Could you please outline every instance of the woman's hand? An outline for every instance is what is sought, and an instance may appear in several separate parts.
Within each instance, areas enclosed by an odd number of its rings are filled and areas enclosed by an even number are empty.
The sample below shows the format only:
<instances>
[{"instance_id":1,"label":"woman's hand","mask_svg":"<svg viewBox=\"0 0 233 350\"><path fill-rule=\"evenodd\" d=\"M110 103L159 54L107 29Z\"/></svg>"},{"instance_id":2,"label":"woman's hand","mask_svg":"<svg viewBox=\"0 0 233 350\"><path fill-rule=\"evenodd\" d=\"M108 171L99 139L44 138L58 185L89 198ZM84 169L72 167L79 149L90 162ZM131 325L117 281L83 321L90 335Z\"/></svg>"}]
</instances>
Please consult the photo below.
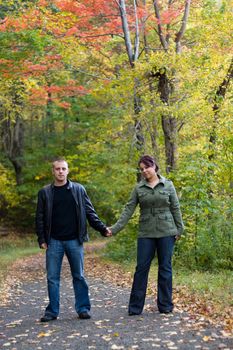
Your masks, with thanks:
<instances>
[{"instance_id":1,"label":"woman's hand","mask_svg":"<svg viewBox=\"0 0 233 350\"><path fill-rule=\"evenodd\" d=\"M110 228L108 227L107 227L105 232L105 236L108 237L112 236L112 232Z\"/></svg>"},{"instance_id":2,"label":"woman's hand","mask_svg":"<svg viewBox=\"0 0 233 350\"><path fill-rule=\"evenodd\" d=\"M40 246L41 249L47 249L48 248L47 243L42 243Z\"/></svg>"}]
</instances>

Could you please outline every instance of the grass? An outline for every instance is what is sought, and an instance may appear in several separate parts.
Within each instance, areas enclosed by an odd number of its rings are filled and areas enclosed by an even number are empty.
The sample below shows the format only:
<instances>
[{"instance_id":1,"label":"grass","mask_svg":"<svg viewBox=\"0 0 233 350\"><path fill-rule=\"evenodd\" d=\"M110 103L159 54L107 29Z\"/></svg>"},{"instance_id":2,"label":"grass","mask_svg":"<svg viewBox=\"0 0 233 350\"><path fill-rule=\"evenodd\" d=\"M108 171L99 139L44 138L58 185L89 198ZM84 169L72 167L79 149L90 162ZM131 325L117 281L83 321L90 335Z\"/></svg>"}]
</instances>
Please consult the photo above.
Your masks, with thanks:
<instances>
[{"instance_id":1,"label":"grass","mask_svg":"<svg viewBox=\"0 0 233 350\"><path fill-rule=\"evenodd\" d=\"M191 270L174 266L173 269L173 287L176 288L182 289L182 287L186 288L189 292L189 295L195 295L199 299L208 302L208 301L214 303L218 311L231 307L233 307L233 275L232 271L228 270L222 270L214 272ZM158 269L157 264L153 261L150 271L149 278L149 285L155 286L157 282L157 273ZM135 269L135 262L123 262L120 264L125 272L131 272L132 277ZM110 261L109 258L106 260Z\"/></svg>"},{"instance_id":2,"label":"grass","mask_svg":"<svg viewBox=\"0 0 233 350\"><path fill-rule=\"evenodd\" d=\"M224 270L213 272L192 271L174 265L173 272L173 283L175 287L185 286L192 293L206 300L210 300L223 308L233 306L233 275L232 271ZM35 235L20 235L12 234L8 236L0 238L0 285L2 284L12 264L18 259L38 253L39 251ZM92 242L86 244L86 251L90 250L91 254L101 255L101 249L103 245L102 239L100 241L92 239ZM155 285L157 278L157 264L153 262L149 276L149 280L152 285ZM121 264L123 271L130 271L133 275L135 267L135 262L122 262ZM109 259L103 258L114 264L114 262Z\"/></svg>"},{"instance_id":3,"label":"grass","mask_svg":"<svg viewBox=\"0 0 233 350\"><path fill-rule=\"evenodd\" d=\"M223 270L214 272L204 272L198 271L178 270L174 269L174 285L184 285L189 288L190 292L195 292L202 296L208 297L213 301L217 303L221 303L226 306L233 306L233 275L232 271L227 270Z\"/></svg>"},{"instance_id":4,"label":"grass","mask_svg":"<svg viewBox=\"0 0 233 350\"><path fill-rule=\"evenodd\" d=\"M18 259L35 254L39 252L37 243L35 235L31 235L27 234L23 235L13 234L9 234L11 235L5 236L0 238L0 253L1 251L0 258L0 284L1 286L12 264Z\"/></svg>"}]
</instances>

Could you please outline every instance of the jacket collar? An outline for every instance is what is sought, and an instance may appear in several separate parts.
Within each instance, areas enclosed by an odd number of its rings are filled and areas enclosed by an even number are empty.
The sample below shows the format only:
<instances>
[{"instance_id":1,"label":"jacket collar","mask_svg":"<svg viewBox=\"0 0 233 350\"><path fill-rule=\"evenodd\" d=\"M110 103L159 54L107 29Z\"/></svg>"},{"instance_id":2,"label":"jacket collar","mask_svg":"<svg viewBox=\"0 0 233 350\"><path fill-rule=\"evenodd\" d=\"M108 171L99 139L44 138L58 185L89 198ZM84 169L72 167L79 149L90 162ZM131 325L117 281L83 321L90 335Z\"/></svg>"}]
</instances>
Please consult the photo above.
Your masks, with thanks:
<instances>
[{"instance_id":1,"label":"jacket collar","mask_svg":"<svg viewBox=\"0 0 233 350\"><path fill-rule=\"evenodd\" d=\"M164 177L159 174L157 174L159 178L159 184L162 183L160 184L165 185L165 181L166 181L165 177ZM148 184L146 180L144 179L142 179L139 183L139 187L148 186Z\"/></svg>"},{"instance_id":2,"label":"jacket collar","mask_svg":"<svg viewBox=\"0 0 233 350\"><path fill-rule=\"evenodd\" d=\"M69 180L68 179L67 185L67 189L72 189L73 185L73 183Z\"/></svg>"},{"instance_id":3,"label":"jacket collar","mask_svg":"<svg viewBox=\"0 0 233 350\"><path fill-rule=\"evenodd\" d=\"M67 183L67 187L65 188L69 189L67 190L72 189L73 185L72 180L71 182L68 178ZM54 189L54 181L51 185L51 188Z\"/></svg>"}]
</instances>

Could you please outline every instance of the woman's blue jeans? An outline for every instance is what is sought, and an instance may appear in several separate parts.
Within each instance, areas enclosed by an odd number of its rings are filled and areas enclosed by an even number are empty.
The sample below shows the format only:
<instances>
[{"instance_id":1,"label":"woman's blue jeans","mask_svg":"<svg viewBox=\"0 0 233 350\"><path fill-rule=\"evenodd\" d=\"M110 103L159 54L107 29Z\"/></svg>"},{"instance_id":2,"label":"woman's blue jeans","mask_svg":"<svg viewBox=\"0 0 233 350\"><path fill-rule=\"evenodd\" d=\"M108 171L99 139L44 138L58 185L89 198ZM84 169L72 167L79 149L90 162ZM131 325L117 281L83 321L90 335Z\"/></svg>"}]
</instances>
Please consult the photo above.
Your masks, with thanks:
<instances>
[{"instance_id":1,"label":"woman's blue jeans","mask_svg":"<svg viewBox=\"0 0 233 350\"><path fill-rule=\"evenodd\" d=\"M77 239L73 240L63 241L51 239L49 243L48 248L46 252L46 261L47 279L48 289L49 303L46 309L45 314L47 315L58 316L59 312L60 300L60 277L63 258L65 253L66 257L67 256L69 263L73 280L73 285L75 297L75 309L77 313L90 310L90 303L88 291L88 286L85 280L84 275L84 258L83 245L79 243Z\"/></svg>"},{"instance_id":2,"label":"woman's blue jeans","mask_svg":"<svg viewBox=\"0 0 233 350\"><path fill-rule=\"evenodd\" d=\"M172 294L172 257L175 240L175 236L167 236L169 237L153 238L138 238L137 255L137 264L132 287L129 304L129 313L141 314L144 306L148 281L148 277L151 264L157 250L158 264L158 279L157 283L158 287L157 292L157 303L159 311L173 311Z\"/></svg>"}]
</instances>

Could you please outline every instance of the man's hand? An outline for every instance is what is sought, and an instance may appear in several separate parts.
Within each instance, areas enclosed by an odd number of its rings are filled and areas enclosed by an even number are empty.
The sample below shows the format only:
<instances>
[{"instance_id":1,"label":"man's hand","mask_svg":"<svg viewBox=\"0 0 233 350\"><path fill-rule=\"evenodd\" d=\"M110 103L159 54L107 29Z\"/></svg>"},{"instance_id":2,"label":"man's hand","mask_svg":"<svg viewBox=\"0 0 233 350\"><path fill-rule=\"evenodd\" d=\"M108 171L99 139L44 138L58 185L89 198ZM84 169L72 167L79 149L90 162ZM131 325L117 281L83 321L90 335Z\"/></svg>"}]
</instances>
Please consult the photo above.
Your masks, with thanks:
<instances>
[{"instance_id":1,"label":"man's hand","mask_svg":"<svg viewBox=\"0 0 233 350\"><path fill-rule=\"evenodd\" d=\"M182 235L176 235L175 238L176 241L180 240L181 236Z\"/></svg>"},{"instance_id":2,"label":"man's hand","mask_svg":"<svg viewBox=\"0 0 233 350\"><path fill-rule=\"evenodd\" d=\"M47 249L48 248L47 243L42 243L40 246L41 249Z\"/></svg>"},{"instance_id":3,"label":"man's hand","mask_svg":"<svg viewBox=\"0 0 233 350\"><path fill-rule=\"evenodd\" d=\"M104 236L108 237L112 236L112 230L111 232L110 228L107 227L105 232L104 235Z\"/></svg>"}]
</instances>

